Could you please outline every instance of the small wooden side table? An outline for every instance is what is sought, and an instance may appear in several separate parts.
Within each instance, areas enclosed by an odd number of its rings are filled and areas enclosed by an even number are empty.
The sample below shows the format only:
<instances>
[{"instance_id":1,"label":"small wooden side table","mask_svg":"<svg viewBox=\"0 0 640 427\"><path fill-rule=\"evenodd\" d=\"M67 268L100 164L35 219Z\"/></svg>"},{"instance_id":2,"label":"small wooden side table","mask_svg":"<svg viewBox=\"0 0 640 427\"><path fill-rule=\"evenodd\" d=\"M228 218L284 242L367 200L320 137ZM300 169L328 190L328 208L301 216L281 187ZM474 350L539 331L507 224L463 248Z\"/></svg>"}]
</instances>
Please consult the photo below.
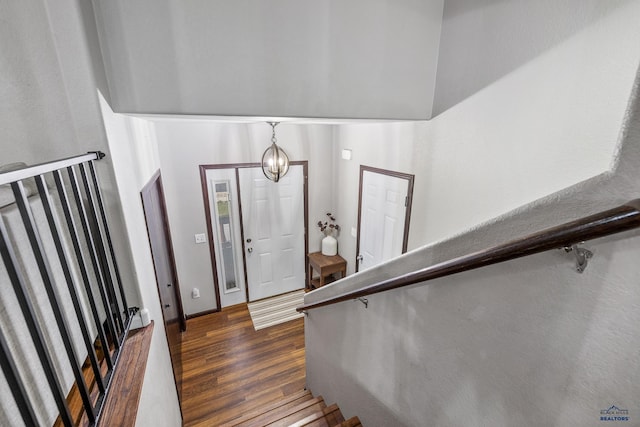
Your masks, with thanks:
<instances>
[{"instance_id":1,"label":"small wooden side table","mask_svg":"<svg viewBox=\"0 0 640 427\"><path fill-rule=\"evenodd\" d=\"M308 256L309 265L308 278L309 289L311 290L317 287L321 287L328 283L325 279L329 276L340 271L342 279L346 276L346 269L347 263L345 259L338 255L332 256L326 256L319 252L309 253ZM319 274L319 278L314 280L313 275L314 270Z\"/></svg>"}]
</instances>

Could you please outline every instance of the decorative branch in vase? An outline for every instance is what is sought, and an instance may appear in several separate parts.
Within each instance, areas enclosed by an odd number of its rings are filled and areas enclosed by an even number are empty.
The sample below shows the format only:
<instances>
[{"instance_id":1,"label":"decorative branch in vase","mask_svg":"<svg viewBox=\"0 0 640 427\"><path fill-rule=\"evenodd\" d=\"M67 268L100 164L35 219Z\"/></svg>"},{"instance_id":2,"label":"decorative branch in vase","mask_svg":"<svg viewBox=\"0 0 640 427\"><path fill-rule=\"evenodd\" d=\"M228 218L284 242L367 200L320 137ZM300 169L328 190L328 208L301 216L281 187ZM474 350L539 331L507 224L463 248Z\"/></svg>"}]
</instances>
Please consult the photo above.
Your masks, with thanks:
<instances>
[{"instance_id":1,"label":"decorative branch in vase","mask_svg":"<svg viewBox=\"0 0 640 427\"><path fill-rule=\"evenodd\" d=\"M317 225L322 233L323 232L325 236L322 240L322 255L332 256L337 255L337 240L334 236L334 232L337 236L337 234L340 230L340 226L336 223L336 219L330 212L325 215L329 218L324 221L318 221Z\"/></svg>"}]
</instances>

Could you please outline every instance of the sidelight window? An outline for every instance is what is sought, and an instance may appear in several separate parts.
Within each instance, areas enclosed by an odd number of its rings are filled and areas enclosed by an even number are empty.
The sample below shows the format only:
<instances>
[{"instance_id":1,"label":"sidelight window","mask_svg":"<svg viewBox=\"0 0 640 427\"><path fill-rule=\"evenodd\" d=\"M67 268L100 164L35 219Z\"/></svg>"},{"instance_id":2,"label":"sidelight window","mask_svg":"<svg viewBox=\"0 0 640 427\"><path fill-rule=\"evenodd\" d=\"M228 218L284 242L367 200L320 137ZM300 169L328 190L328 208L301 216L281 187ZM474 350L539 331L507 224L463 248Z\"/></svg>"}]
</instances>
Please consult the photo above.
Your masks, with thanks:
<instances>
[{"instance_id":1,"label":"sidelight window","mask_svg":"<svg viewBox=\"0 0 640 427\"><path fill-rule=\"evenodd\" d=\"M225 293L239 291L240 289L237 282L236 265L234 254L235 246L232 219L232 206L230 198L230 181L215 181L215 214L214 243L219 252L219 258L222 262L221 268L223 288Z\"/></svg>"}]
</instances>

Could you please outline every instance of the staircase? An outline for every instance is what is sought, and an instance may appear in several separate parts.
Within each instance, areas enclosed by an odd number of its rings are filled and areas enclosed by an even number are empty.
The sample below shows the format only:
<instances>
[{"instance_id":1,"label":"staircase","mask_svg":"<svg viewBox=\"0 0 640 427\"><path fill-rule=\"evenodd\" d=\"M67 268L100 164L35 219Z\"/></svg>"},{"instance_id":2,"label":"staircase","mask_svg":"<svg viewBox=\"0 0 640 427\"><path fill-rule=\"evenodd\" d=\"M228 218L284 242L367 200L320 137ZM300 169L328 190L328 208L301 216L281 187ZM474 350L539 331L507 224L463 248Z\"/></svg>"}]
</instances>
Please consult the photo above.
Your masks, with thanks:
<instances>
[{"instance_id":1,"label":"staircase","mask_svg":"<svg viewBox=\"0 0 640 427\"><path fill-rule=\"evenodd\" d=\"M357 427L362 426L357 416L345 421L343 416L338 406L334 404L327 406L321 396L315 397L308 391L302 391L286 397L282 400L261 407L229 422L226 426L245 427L263 427L267 426L278 427Z\"/></svg>"}]
</instances>

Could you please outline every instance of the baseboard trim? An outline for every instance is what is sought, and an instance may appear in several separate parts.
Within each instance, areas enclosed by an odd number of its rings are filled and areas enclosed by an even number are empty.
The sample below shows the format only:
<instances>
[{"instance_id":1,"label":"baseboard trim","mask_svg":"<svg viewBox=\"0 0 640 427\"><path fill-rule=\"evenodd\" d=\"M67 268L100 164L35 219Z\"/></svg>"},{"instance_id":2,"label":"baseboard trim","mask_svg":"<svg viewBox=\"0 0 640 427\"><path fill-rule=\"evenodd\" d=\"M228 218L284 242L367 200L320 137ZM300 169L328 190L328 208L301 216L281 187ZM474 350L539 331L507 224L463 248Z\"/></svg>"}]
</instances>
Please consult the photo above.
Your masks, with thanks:
<instances>
[{"instance_id":1,"label":"baseboard trim","mask_svg":"<svg viewBox=\"0 0 640 427\"><path fill-rule=\"evenodd\" d=\"M212 309L214 310L209 310L191 314L187 315L186 317L187 321L188 319L192 319L198 317L204 316L206 315L215 313L220 312L220 309Z\"/></svg>"}]
</instances>

